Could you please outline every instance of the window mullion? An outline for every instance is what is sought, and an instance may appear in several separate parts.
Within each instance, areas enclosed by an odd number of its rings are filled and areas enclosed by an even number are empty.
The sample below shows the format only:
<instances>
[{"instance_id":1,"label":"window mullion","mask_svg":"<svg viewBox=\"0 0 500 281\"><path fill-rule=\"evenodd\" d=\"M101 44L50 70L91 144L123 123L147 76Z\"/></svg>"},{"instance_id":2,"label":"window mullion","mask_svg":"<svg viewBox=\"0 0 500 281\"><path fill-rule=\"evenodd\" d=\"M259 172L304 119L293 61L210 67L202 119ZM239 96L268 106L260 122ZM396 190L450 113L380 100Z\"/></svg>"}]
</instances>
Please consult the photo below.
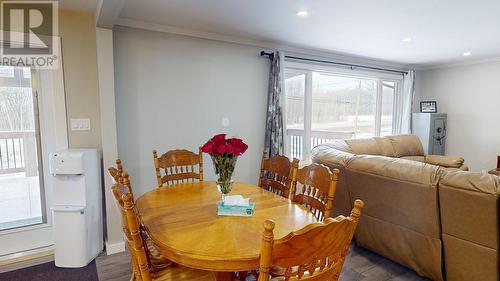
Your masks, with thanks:
<instances>
[{"instance_id":1,"label":"window mullion","mask_svg":"<svg viewBox=\"0 0 500 281\"><path fill-rule=\"evenodd\" d=\"M312 120L312 75L312 71L308 71L306 74L305 89L304 113L304 132L303 153L303 160L309 161L311 158L311 152Z\"/></svg>"},{"instance_id":2,"label":"window mullion","mask_svg":"<svg viewBox=\"0 0 500 281\"><path fill-rule=\"evenodd\" d=\"M374 135L376 136L380 136L381 132L381 124L382 108L382 104L383 98L382 100L383 90L383 81L379 79L377 81L376 106L375 123L375 130Z\"/></svg>"}]
</instances>

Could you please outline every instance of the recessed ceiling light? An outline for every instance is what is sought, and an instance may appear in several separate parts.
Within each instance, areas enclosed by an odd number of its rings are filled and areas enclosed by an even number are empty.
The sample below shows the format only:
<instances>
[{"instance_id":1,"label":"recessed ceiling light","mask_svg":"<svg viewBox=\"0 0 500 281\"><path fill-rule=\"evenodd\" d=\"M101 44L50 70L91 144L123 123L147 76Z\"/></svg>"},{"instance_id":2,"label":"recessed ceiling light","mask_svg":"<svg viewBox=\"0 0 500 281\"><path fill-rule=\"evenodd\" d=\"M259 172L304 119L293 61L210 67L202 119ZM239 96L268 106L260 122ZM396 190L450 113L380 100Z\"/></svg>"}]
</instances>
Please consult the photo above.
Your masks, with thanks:
<instances>
[{"instance_id":1,"label":"recessed ceiling light","mask_svg":"<svg viewBox=\"0 0 500 281\"><path fill-rule=\"evenodd\" d=\"M297 16L304 17L308 15L308 12L304 10L300 11L297 11L296 14Z\"/></svg>"},{"instance_id":2,"label":"recessed ceiling light","mask_svg":"<svg viewBox=\"0 0 500 281\"><path fill-rule=\"evenodd\" d=\"M464 51L463 56L470 56L473 54L470 52L465 52Z\"/></svg>"},{"instance_id":3,"label":"recessed ceiling light","mask_svg":"<svg viewBox=\"0 0 500 281\"><path fill-rule=\"evenodd\" d=\"M411 42L412 40L412 38L411 37L408 37L404 38L400 41L407 43Z\"/></svg>"}]
</instances>

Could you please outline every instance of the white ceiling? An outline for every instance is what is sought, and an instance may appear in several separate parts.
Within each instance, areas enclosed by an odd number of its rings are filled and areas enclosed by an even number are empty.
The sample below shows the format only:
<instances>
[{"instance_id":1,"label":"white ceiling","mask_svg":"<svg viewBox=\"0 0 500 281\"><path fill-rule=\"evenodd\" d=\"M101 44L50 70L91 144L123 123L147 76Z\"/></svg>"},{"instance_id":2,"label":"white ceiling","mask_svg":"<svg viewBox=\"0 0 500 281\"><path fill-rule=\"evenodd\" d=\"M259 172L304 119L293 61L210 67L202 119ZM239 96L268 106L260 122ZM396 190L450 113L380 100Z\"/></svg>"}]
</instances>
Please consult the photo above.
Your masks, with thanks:
<instances>
[{"instance_id":1,"label":"white ceiling","mask_svg":"<svg viewBox=\"0 0 500 281\"><path fill-rule=\"evenodd\" d=\"M390 0L201 0L124 0L125 3L118 18L153 23L168 26L284 44L292 46L332 52L337 52L407 64L414 64L424 66L478 60L500 56L500 0L416 0L412 1ZM295 13L300 10L308 10L309 16L300 19ZM405 43L400 40L407 37L412 37L411 43ZM465 58L461 55L468 50L473 55Z\"/></svg>"}]
</instances>

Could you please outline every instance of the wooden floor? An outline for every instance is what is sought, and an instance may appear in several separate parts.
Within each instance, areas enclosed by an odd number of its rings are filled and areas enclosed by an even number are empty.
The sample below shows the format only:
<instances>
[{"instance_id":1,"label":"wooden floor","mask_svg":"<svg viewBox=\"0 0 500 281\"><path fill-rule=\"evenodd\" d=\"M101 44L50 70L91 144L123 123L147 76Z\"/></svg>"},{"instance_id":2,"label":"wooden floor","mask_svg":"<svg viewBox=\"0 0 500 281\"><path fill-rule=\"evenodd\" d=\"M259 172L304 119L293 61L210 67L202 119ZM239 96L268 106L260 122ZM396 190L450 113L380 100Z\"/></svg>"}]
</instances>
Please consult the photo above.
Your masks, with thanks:
<instances>
[{"instance_id":1,"label":"wooden floor","mask_svg":"<svg viewBox=\"0 0 500 281\"><path fill-rule=\"evenodd\" d=\"M346 261L340 280L345 281L420 281L429 280L419 276L413 271L384 258L376 254L358 247L352 246L350 253ZM108 256L102 255L96 259L97 268L100 281L129 281L130 275L130 267L128 254L126 252ZM178 280L175 276L180 275L189 274L189 272L183 272L178 269L174 269L170 276L172 281ZM197 280L203 281L212 279L205 276ZM170 280L165 278L165 281Z\"/></svg>"}]
</instances>

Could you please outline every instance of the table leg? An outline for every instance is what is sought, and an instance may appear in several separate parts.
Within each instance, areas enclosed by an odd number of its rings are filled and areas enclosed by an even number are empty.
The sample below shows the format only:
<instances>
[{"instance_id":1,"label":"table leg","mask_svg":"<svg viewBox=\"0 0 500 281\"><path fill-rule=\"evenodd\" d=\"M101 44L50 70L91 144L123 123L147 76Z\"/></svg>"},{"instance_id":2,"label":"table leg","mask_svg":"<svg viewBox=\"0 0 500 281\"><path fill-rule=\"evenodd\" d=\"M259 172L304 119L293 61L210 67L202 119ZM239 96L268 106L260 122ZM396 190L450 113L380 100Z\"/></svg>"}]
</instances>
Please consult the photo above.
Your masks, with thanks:
<instances>
[{"instance_id":1,"label":"table leg","mask_svg":"<svg viewBox=\"0 0 500 281\"><path fill-rule=\"evenodd\" d=\"M213 272L213 274L215 278L216 281L233 281L234 279L234 273L232 272Z\"/></svg>"}]
</instances>

